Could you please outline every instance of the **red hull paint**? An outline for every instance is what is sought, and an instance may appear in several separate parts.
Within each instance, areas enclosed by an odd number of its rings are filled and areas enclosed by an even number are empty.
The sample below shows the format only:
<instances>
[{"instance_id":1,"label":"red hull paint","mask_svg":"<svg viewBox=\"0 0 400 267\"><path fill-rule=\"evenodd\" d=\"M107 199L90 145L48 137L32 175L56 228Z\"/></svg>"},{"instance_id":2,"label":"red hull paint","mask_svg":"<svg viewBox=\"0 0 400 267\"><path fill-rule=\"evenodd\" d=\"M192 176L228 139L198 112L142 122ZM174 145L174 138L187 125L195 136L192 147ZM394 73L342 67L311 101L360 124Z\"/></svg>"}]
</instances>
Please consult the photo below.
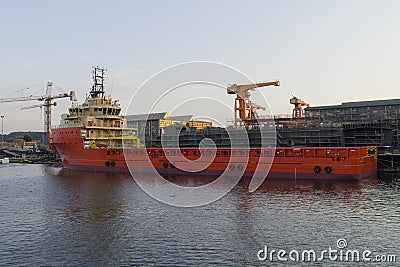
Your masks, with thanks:
<instances>
[{"instance_id":1,"label":"red hull paint","mask_svg":"<svg viewBox=\"0 0 400 267\"><path fill-rule=\"evenodd\" d=\"M257 166L265 176L268 172L268 178L303 179L334 180L359 180L376 174L377 166L376 155L368 155L367 147L334 147L328 148L310 147L302 148L277 148L275 152L271 149L218 148L217 155L213 161L205 170L194 173L198 175L219 175L226 169L231 176L241 175L244 168L243 176L252 177ZM172 164L165 154L171 157L180 149L141 148L125 150L125 156L122 148L116 148L110 149L102 148L92 149L83 147L84 137L81 137L81 127L53 129L50 138L51 147L59 153L63 163L66 168L81 170L108 172L129 172L129 168L140 169L144 174L154 167L161 174L193 175L193 173L179 170L172 165L182 163L178 159ZM199 163L193 163L200 155L198 148L184 148L180 150L186 158L192 161L187 167L189 168ZM272 165L266 162L271 154L275 154ZM322 169L319 173L314 172L317 165ZM148 157L152 163L147 162Z\"/></svg>"}]
</instances>

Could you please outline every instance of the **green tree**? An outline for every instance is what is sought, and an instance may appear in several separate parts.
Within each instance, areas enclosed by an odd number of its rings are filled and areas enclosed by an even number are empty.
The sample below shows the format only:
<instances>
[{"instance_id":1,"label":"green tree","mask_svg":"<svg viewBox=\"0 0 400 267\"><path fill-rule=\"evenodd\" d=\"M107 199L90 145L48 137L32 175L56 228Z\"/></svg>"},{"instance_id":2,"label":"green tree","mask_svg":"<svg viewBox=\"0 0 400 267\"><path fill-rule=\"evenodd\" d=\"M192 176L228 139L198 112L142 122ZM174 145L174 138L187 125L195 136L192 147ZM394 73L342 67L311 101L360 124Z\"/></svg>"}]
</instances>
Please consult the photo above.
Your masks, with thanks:
<instances>
[{"instance_id":1,"label":"green tree","mask_svg":"<svg viewBox=\"0 0 400 267\"><path fill-rule=\"evenodd\" d=\"M32 137L31 136L27 134L28 135L24 135L23 139L27 142L31 142L32 141Z\"/></svg>"}]
</instances>

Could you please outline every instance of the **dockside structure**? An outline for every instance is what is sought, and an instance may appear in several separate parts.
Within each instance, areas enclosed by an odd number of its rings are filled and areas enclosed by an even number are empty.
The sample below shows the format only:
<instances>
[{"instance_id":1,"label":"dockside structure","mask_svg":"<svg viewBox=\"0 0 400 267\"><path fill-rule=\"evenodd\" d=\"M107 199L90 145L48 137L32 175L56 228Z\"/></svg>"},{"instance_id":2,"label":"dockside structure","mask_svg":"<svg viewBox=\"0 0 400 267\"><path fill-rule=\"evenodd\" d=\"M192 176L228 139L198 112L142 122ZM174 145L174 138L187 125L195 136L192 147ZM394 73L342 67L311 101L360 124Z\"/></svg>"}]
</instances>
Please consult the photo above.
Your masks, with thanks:
<instances>
[{"instance_id":1,"label":"dockside structure","mask_svg":"<svg viewBox=\"0 0 400 267\"><path fill-rule=\"evenodd\" d=\"M381 151L399 152L400 146L400 99L383 100L352 102L345 102L339 105L307 107L305 111L304 123L280 123L276 123L276 143L277 147L295 146L378 146ZM180 127L180 146L189 146L198 145L202 139L209 138L217 141L218 146L226 147L231 145L227 131L223 128L211 127L211 124L197 123L191 115L178 118L170 117L165 113L157 113L146 116L140 115L126 116L129 127L137 128L139 137L145 137L147 147L161 147L161 133L168 144L169 137L172 144L177 134L170 134L175 130L167 128ZM251 145L259 146L259 142L256 137L260 131L270 131L264 127L268 124L263 124L261 128L254 127L248 131L252 141ZM268 144L273 143L268 140Z\"/></svg>"}]
</instances>

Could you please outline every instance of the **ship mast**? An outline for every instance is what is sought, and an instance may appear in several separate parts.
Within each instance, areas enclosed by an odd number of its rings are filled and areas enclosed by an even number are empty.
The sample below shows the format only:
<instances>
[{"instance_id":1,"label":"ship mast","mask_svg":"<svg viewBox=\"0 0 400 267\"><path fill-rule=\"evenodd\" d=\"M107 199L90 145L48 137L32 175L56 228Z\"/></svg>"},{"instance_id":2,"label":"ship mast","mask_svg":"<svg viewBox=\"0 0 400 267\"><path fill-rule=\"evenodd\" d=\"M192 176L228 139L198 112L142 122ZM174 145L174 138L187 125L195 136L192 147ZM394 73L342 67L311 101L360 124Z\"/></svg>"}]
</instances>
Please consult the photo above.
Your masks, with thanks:
<instances>
[{"instance_id":1,"label":"ship mast","mask_svg":"<svg viewBox=\"0 0 400 267\"><path fill-rule=\"evenodd\" d=\"M92 73L93 75L93 84L90 93L91 98L104 98L105 93L104 89L105 85L105 75L106 69L98 67L93 67Z\"/></svg>"}]
</instances>

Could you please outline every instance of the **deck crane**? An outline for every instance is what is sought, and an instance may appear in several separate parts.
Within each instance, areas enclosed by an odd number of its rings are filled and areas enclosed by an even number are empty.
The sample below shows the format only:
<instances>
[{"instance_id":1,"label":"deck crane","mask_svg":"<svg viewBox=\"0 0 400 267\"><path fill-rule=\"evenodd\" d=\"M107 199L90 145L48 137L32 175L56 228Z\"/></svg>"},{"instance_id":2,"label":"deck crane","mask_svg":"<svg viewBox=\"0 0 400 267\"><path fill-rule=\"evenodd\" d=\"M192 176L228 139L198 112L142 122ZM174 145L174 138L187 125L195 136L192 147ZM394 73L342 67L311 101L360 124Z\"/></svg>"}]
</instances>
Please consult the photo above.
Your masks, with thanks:
<instances>
[{"instance_id":1,"label":"deck crane","mask_svg":"<svg viewBox=\"0 0 400 267\"><path fill-rule=\"evenodd\" d=\"M0 103L12 102L31 101L35 100L40 101L44 101L44 103L27 107L21 108L24 109L40 107L44 107L45 108L44 117L44 130L48 136L51 126L51 106L56 106L56 105L55 101L53 104L52 100L60 98L64 98L69 97L71 101L72 101L76 100L75 91L70 91L70 93L64 93L53 96L52 93L52 82L48 82L47 85L46 91L46 95L42 96L15 97L13 98L0 98Z\"/></svg>"},{"instance_id":2,"label":"deck crane","mask_svg":"<svg viewBox=\"0 0 400 267\"><path fill-rule=\"evenodd\" d=\"M310 105L301 99L296 97L292 95L292 97L290 100L290 104L294 105L294 108L292 114L292 118L304 118L304 111L302 107L305 106L309 107L308 106Z\"/></svg>"},{"instance_id":3,"label":"deck crane","mask_svg":"<svg viewBox=\"0 0 400 267\"><path fill-rule=\"evenodd\" d=\"M256 88L270 86L280 86L280 81L274 81L270 82L266 82L253 84L241 85L233 84L227 87L227 94L236 94L234 110L235 118L234 117L235 126L241 125L245 126L258 125L257 117L258 119L257 109L261 109L265 110L265 107L255 104L250 101L250 90L255 90Z\"/></svg>"},{"instance_id":4,"label":"deck crane","mask_svg":"<svg viewBox=\"0 0 400 267\"><path fill-rule=\"evenodd\" d=\"M252 102L250 103L252 112L253 113L255 118L256 118L257 120L258 116L257 110L265 110L266 108L266 107L258 105L258 104Z\"/></svg>"}]
</instances>

